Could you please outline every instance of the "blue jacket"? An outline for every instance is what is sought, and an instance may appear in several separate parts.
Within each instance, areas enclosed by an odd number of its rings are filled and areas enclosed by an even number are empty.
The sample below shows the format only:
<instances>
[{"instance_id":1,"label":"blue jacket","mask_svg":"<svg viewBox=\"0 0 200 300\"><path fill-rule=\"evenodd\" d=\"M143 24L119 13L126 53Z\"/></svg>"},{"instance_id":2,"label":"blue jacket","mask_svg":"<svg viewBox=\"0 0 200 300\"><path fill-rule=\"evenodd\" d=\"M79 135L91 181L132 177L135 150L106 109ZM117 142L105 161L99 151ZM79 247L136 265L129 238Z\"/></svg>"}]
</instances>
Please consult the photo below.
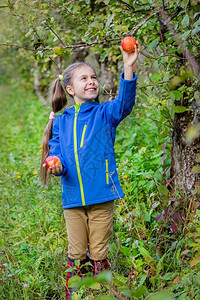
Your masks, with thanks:
<instances>
[{"instance_id":1,"label":"blue jacket","mask_svg":"<svg viewBox=\"0 0 200 300\"><path fill-rule=\"evenodd\" d=\"M50 155L55 155L60 158L63 168L61 175L61 185L63 204L64 209L75 207L101 203L116 199L120 197L124 197L119 181L116 166L114 150L114 145L117 125L128 115L130 114L135 103L136 85L137 76L134 74L133 80L124 80L122 72L120 80L119 94L114 100L100 104L98 102L82 103L77 104L66 110L63 114L56 117L53 122L53 138L49 141L50 151Z\"/></svg>"}]
</instances>

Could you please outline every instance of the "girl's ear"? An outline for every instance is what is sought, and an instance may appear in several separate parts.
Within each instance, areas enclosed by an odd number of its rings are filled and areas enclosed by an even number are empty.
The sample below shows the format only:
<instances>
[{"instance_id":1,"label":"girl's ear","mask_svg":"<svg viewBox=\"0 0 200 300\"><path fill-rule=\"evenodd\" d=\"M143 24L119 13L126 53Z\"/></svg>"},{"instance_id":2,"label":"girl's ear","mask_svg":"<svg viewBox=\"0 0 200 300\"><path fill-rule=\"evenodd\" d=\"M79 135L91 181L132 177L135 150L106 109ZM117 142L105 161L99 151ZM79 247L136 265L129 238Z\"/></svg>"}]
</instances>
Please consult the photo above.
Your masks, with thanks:
<instances>
[{"instance_id":1,"label":"girl's ear","mask_svg":"<svg viewBox=\"0 0 200 300\"><path fill-rule=\"evenodd\" d=\"M75 94L73 88L73 87L68 85L67 87L66 85L66 90L69 95L74 96Z\"/></svg>"}]
</instances>

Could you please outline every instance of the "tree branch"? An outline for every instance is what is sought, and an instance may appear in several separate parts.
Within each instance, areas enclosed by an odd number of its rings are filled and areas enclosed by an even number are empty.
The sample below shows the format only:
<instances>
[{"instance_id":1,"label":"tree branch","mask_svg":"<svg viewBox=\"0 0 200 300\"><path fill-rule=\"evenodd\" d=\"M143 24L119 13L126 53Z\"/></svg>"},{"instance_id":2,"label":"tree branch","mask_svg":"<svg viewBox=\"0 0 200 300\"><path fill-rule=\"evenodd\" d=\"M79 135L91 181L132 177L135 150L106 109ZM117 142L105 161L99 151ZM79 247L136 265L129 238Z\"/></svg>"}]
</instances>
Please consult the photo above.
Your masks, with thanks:
<instances>
[{"instance_id":1,"label":"tree branch","mask_svg":"<svg viewBox=\"0 0 200 300\"><path fill-rule=\"evenodd\" d=\"M199 55L192 56L188 58L182 57L176 56L178 55L170 54L163 54L159 56L155 57L154 57L151 55L145 52L141 51L140 52L141 54L150 59L156 60L163 57L173 57L183 60L193 59L197 57L199 57Z\"/></svg>"},{"instance_id":2,"label":"tree branch","mask_svg":"<svg viewBox=\"0 0 200 300\"><path fill-rule=\"evenodd\" d=\"M163 12L163 10L162 9L157 11L150 15L139 24L133 30L126 33L119 37L110 39L109 37L105 37L105 39L100 41L96 41L89 43L80 43L72 45L65 45L63 41L61 45L64 45L63 49L74 49L84 47L90 47L94 45L97 45L109 43L115 41L121 41L122 37L128 35L133 35L141 27L151 18L157 14L161 12ZM156 60L162 57L175 57L184 60L193 60L196 58L194 57L199 57L199 55L193 56L191 54L186 55L186 57L181 58L175 55L171 54L163 54L159 56L155 57L154 57L148 53L141 51L141 54L150 59ZM42 52L46 51L50 51L53 49L51 48L45 47L44 43L43 46L45 48L39 48L37 49L26 46L21 46L16 44L8 43L0 43L0 46L7 46L25 49L26 50L36 51L36 52L40 51ZM196 66L193 61L192 64L193 68ZM56 35L61 42L60 36L59 38L57 34ZM35 10L31 8L31 9L35 11ZM169 25L170 24L166 25L169 26ZM19 16L21 15L16 15ZM50 27L49 28L51 31Z\"/></svg>"},{"instance_id":3,"label":"tree branch","mask_svg":"<svg viewBox=\"0 0 200 300\"><path fill-rule=\"evenodd\" d=\"M28 8L36 13L36 14L40 19L49 29L57 38L61 43L65 48L66 46L65 44L62 40L52 28L52 27L47 24L47 23L38 12L29 5L23 1L21 0L20 2L24 4L25 6L30 7Z\"/></svg>"},{"instance_id":4,"label":"tree branch","mask_svg":"<svg viewBox=\"0 0 200 300\"><path fill-rule=\"evenodd\" d=\"M122 0L116 0L126 6L130 9L134 10L135 11L134 7L130 5Z\"/></svg>"},{"instance_id":5,"label":"tree branch","mask_svg":"<svg viewBox=\"0 0 200 300\"><path fill-rule=\"evenodd\" d=\"M27 50L36 51L49 51L53 49L51 48L49 48L37 49L24 46L19 46L21 45L14 44L0 43L0 46L6 46L20 48Z\"/></svg>"},{"instance_id":6,"label":"tree branch","mask_svg":"<svg viewBox=\"0 0 200 300\"><path fill-rule=\"evenodd\" d=\"M19 15L17 14L11 13L7 11L0 9L0 13L1 12L12 15L12 16L16 16L20 18L21 18L25 17L23 15Z\"/></svg>"},{"instance_id":7,"label":"tree branch","mask_svg":"<svg viewBox=\"0 0 200 300\"><path fill-rule=\"evenodd\" d=\"M120 40L122 39L116 38L117 39L112 39L95 42L88 44L79 44L67 46L66 46L62 49L74 49L84 47L90 47L96 44L101 44L106 42L110 42ZM167 54L161 55L157 57L154 57L146 52L140 51L141 54L150 59L156 60L162 57L174 57L179 59L186 60L195 59L193 58L199 57L199 55L187 57L188 58L182 58L178 56L171 54ZM21 48L27 50L39 52L38 51L44 52L47 51L50 51L54 48L39 48L37 49L24 46L22 46L15 44L0 43L0 46L5 46L10 47Z\"/></svg>"},{"instance_id":8,"label":"tree branch","mask_svg":"<svg viewBox=\"0 0 200 300\"><path fill-rule=\"evenodd\" d=\"M164 20L169 31L173 33L172 34L176 42L180 48L183 54L184 57L185 55L185 59L188 60L190 66L194 71L196 73L197 77L199 80L200 82L200 68L194 57L188 50L186 47L184 47L183 43L179 35L175 30L173 26L169 21L168 23L169 17L169 15L163 10L161 10L161 15Z\"/></svg>"},{"instance_id":9,"label":"tree branch","mask_svg":"<svg viewBox=\"0 0 200 300\"><path fill-rule=\"evenodd\" d=\"M90 46L102 44L107 43L114 41L119 41L121 40L123 36L130 35L132 35L141 27L151 18L160 12L161 11L157 11L150 15L139 24L133 30L126 33L117 38L114 38L110 39L109 37L105 37L105 39L100 41L96 41L89 43L82 43L74 45L66 46L64 42L62 40L55 32L46 22L41 16L38 12L29 5L23 1L21 0L20 3L22 3L27 6L38 15L40 19L50 30L56 36L63 46L64 49L71 49L83 47L90 47ZM23 48L27 50L38 51L48 51L52 50L52 48L36 49L24 46L20 46L15 44L12 44L0 43L0 46L12 46L18 48Z\"/></svg>"},{"instance_id":10,"label":"tree branch","mask_svg":"<svg viewBox=\"0 0 200 300\"><path fill-rule=\"evenodd\" d=\"M100 41L96 41L89 43L81 43L74 45L72 45L66 46L63 41L62 44L64 49L73 49L83 47L89 47L94 45L98 45L115 41L119 41L123 38L122 37L128 34L132 35L133 34L141 27L151 18L159 12L155 12L142 21L135 29L117 38L114 38L110 39L107 37L105 37L105 39ZM32 48L23 46L15 45L17 44L12 44L0 43L0 46L10 46L18 48L23 48L27 50L38 51L50 51L53 49L51 48L36 49ZM61 41L61 40L59 37L58 39ZM21 2L23 2L22 0Z\"/></svg>"}]
</instances>

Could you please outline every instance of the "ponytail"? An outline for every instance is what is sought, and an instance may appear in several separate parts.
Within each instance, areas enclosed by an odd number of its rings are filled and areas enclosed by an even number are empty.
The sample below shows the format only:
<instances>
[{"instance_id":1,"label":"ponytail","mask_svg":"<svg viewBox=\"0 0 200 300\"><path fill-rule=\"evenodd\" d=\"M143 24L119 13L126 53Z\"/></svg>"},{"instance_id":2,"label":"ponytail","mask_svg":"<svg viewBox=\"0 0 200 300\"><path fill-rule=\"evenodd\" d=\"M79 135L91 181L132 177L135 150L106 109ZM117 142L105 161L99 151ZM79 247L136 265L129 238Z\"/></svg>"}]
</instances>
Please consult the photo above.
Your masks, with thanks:
<instances>
[{"instance_id":1,"label":"ponytail","mask_svg":"<svg viewBox=\"0 0 200 300\"><path fill-rule=\"evenodd\" d=\"M49 141L52 137L52 131L53 119L49 119L49 121L46 126L44 133L42 145L42 154L40 170L40 176L42 184L47 185L48 183L49 174L47 166L43 167L44 162L45 164L46 159L49 155ZM65 92L63 87L59 78L57 78L53 83L53 84L50 90L50 93L52 101L52 112L56 113L57 112L64 108L64 107L67 103L67 100Z\"/></svg>"}]
</instances>

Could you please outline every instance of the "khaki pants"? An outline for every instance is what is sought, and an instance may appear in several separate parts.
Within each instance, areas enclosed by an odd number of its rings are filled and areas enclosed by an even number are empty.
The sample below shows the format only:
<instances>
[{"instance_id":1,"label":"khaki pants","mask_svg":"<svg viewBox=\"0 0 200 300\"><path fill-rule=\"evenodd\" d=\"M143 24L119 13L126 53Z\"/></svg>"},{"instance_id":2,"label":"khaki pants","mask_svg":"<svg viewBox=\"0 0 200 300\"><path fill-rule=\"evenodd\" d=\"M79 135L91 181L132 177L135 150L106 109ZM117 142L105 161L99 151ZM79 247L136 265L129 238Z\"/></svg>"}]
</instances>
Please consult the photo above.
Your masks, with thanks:
<instances>
[{"instance_id":1,"label":"khaki pants","mask_svg":"<svg viewBox=\"0 0 200 300\"><path fill-rule=\"evenodd\" d=\"M86 259L87 251L89 251L91 259L96 261L103 260L107 257L109 241L111 236L113 227L113 223L114 201L109 201L109 202L82 207L79 207L67 209L64 210L64 214L66 222L68 239L69 244L68 247L68 257L72 259L77 259L82 260Z\"/></svg>"}]
</instances>

